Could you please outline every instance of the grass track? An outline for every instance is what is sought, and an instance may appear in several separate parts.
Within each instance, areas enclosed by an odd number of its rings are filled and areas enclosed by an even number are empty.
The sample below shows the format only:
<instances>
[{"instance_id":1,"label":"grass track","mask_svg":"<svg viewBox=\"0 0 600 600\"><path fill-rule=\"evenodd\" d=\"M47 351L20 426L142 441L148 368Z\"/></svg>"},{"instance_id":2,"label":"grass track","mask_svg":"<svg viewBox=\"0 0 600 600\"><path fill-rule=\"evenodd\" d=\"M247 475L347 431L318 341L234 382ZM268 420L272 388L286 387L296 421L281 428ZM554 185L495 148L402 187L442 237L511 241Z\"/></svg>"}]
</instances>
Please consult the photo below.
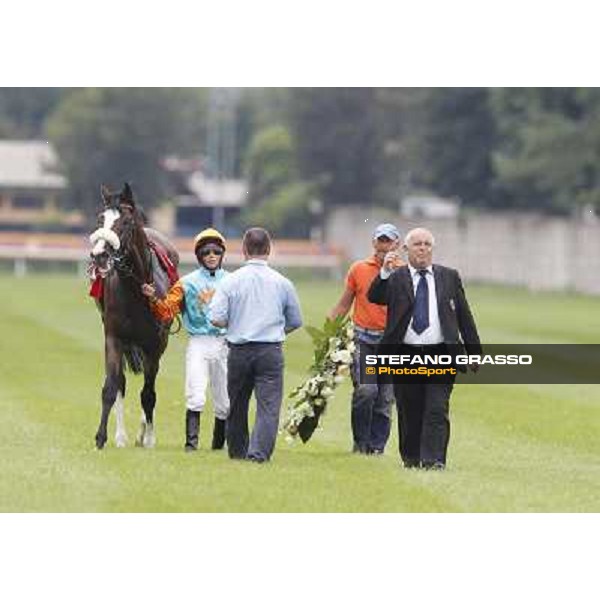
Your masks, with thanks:
<instances>
[{"instance_id":1,"label":"grass track","mask_svg":"<svg viewBox=\"0 0 600 600\"><path fill-rule=\"evenodd\" d=\"M400 470L395 432L381 459L350 454L349 384L339 387L322 427L308 445L288 446L281 437L270 465L239 464L207 449L213 420L209 409L202 418L201 451L194 455L183 454L183 370L184 334L172 338L158 382L157 448L149 452L131 447L117 451L111 438L104 452L93 450L93 438L99 417L103 339L98 314L87 295L86 282L70 277L36 276L19 280L0 275L0 405L3 409L0 424L0 511L151 511L257 511L381 512L408 511L600 511L600 390L595 386L458 386L452 397L452 431L448 470L442 474ZM600 300L593 298L559 294L536 295L513 289L470 286L467 291L485 342L596 343L600 332ZM339 283L298 282L306 322L319 325L341 290ZM311 359L310 339L304 332L297 332L286 343L286 391L300 382ZM138 398L141 378L128 378L126 417L130 439L134 436L140 411Z\"/></svg>"}]
</instances>

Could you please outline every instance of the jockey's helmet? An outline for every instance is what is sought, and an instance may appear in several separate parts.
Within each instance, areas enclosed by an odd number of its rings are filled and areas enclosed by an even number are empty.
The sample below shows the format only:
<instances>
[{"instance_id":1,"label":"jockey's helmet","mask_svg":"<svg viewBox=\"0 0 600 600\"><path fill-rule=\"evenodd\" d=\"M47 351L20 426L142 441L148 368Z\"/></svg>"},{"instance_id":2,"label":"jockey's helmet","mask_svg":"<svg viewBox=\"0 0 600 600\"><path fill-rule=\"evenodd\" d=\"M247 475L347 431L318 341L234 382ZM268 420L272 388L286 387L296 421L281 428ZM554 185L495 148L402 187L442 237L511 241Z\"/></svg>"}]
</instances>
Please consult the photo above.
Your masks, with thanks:
<instances>
[{"instance_id":1,"label":"jockey's helmet","mask_svg":"<svg viewBox=\"0 0 600 600\"><path fill-rule=\"evenodd\" d=\"M220 269L223 261L223 256L226 250L225 238L219 231L213 228L207 228L199 233L194 240L194 252L199 263L207 269L213 277L217 269ZM218 254L219 258L218 263L207 262L206 253Z\"/></svg>"},{"instance_id":2,"label":"jockey's helmet","mask_svg":"<svg viewBox=\"0 0 600 600\"><path fill-rule=\"evenodd\" d=\"M226 247L226 241L223 235L217 230L213 228L207 228L202 231L195 237L194 242L194 252L197 253L198 249L202 246L207 243L215 243L221 246L225 251Z\"/></svg>"}]
</instances>

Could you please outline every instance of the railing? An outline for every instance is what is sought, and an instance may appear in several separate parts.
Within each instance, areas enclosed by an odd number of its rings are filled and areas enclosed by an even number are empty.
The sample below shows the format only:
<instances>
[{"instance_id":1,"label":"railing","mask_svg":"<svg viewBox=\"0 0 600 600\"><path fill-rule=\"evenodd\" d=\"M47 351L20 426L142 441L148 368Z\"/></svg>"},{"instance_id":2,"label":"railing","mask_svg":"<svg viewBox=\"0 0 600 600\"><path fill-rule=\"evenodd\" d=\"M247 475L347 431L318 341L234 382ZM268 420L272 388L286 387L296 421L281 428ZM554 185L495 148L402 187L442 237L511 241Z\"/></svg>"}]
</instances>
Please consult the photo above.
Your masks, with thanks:
<instances>
[{"instance_id":1,"label":"railing","mask_svg":"<svg viewBox=\"0 0 600 600\"><path fill-rule=\"evenodd\" d=\"M77 236L45 234L28 234L2 233L0 237L0 261L11 263L14 276L22 277L28 274L32 265L38 264L65 263L74 265L77 273L81 275L85 274L89 258L89 248L84 240ZM282 240L274 243L274 250L269 261L273 267L285 269L303 269L322 273L334 278L341 278L344 266L344 258L340 253L333 251L325 246L304 240ZM228 250L225 260L225 267L235 268L243 264L244 259L241 253L241 240L230 240L228 244ZM193 268L197 263L194 253L190 251L182 251L180 255L180 263L184 270ZM192 240L178 237L173 241L177 248L188 248L192 246Z\"/></svg>"}]
</instances>

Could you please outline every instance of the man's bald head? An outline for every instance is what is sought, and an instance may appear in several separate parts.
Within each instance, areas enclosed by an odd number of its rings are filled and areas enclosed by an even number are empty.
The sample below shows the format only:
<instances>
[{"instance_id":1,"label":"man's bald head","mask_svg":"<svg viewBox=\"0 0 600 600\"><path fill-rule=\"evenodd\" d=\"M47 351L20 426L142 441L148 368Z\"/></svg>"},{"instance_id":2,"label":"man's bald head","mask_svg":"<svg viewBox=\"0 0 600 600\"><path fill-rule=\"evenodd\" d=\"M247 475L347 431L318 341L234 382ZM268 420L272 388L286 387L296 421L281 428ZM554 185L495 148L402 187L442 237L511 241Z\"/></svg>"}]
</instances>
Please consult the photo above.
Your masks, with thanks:
<instances>
[{"instance_id":1,"label":"man's bald head","mask_svg":"<svg viewBox=\"0 0 600 600\"><path fill-rule=\"evenodd\" d=\"M432 253L435 242L433 234L428 230L424 228L416 228L409 231L406 236L404 244L407 254L408 261L415 269L421 269L429 267L432 263Z\"/></svg>"},{"instance_id":2,"label":"man's bald head","mask_svg":"<svg viewBox=\"0 0 600 600\"><path fill-rule=\"evenodd\" d=\"M433 235L428 229L424 228L414 228L408 232L405 238L405 244L407 244L412 237L416 236L425 235L430 237L432 245L433 247L435 244L435 240Z\"/></svg>"}]
</instances>

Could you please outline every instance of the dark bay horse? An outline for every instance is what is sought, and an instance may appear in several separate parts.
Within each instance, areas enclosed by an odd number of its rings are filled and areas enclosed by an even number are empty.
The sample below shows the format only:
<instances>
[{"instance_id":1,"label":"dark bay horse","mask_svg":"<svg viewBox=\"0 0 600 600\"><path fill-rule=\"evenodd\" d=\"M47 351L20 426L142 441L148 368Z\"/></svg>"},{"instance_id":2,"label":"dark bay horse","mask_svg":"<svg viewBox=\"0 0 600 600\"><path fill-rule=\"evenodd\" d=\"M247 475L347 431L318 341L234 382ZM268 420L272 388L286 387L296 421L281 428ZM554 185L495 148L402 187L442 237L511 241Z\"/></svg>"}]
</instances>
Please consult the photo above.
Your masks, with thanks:
<instances>
[{"instance_id":1,"label":"dark bay horse","mask_svg":"<svg viewBox=\"0 0 600 600\"><path fill-rule=\"evenodd\" d=\"M144 373L144 385L141 392L142 418L136 445L152 448L155 444L153 417L156 400L155 383L161 357L167 346L170 323L165 325L157 323L141 290L142 283L154 283L160 296L168 290L169 283L151 248L151 243L160 246L175 266L179 263L177 252L168 240L153 230L145 228L141 211L137 208L130 185L126 183L120 192L112 192L102 185L103 208L99 216L98 229L89 237L92 245L90 269L99 287L97 295L98 306L101 312L105 338L105 379L102 391L102 408L100 422L95 438L97 449L103 448L107 440L107 428L110 411L115 403L117 422L115 442L118 447L125 446L127 441L123 411L123 400L126 385L125 372L126 365L135 373Z\"/></svg>"}]
</instances>

